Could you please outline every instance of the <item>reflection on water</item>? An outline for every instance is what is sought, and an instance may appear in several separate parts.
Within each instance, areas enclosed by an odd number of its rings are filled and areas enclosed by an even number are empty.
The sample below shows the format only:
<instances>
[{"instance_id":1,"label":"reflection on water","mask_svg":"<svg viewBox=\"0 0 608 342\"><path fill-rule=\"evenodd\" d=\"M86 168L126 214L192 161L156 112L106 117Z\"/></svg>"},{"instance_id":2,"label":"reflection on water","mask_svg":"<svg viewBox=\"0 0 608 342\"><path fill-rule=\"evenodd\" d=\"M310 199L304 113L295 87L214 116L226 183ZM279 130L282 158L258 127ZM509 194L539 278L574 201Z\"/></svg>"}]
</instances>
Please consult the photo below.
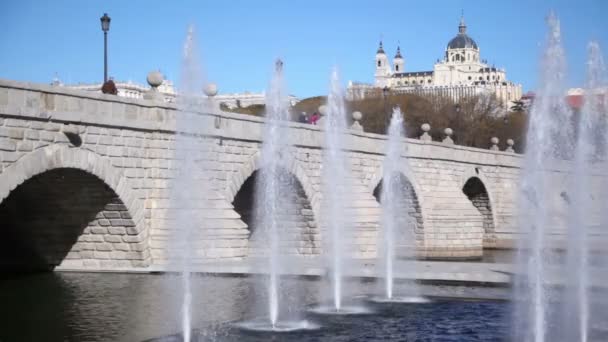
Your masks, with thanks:
<instances>
[{"instance_id":1,"label":"reflection on water","mask_svg":"<svg viewBox=\"0 0 608 342\"><path fill-rule=\"evenodd\" d=\"M2 324L0 331L0 341L141 341L174 334L180 331L179 304L179 292L171 290L180 282L176 276L168 275L96 273L46 273L33 275L3 276L0 280L0 317ZM265 279L254 277L225 277L195 276L192 283L193 295L193 326L213 340L225 341L238 340L244 337L232 329L227 329L227 322L256 318L253 308L261 301L265 301L266 291L256 292L255 282ZM286 281L285 302L286 318L309 305L320 302L317 296L321 282L315 280L299 278L291 278ZM507 297L506 289L478 289L466 287L428 286L423 289L426 295L470 297L474 296ZM377 292L378 284L365 282L345 288L345 295L352 297L362 294L371 294ZM498 302L486 302L475 310L483 310L477 315L502 316L508 305ZM456 302L461 304L449 306L452 317L474 310L463 302ZM343 322L341 318L326 319L346 326L358 325L353 322ZM377 324L387 319L385 313L371 320ZM437 310L442 311L445 306L439 306L425 311L429 316ZM319 337L326 336L327 330L322 328ZM396 316L391 319L396 322L403 318ZM396 293L403 289L396 283ZM502 326L507 319L497 319ZM364 330L372 329L373 325L368 324ZM379 335L387 332L373 331ZM478 329L473 325L467 329ZM434 329L433 325L426 328Z\"/></svg>"},{"instance_id":2,"label":"reflection on water","mask_svg":"<svg viewBox=\"0 0 608 342\"><path fill-rule=\"evenodd\" d=\"M178 291L169 291L178 281L175 276L161 275L92 273L47 273L7 278L5 275L0 284L0 317L3 327L0 331L0 341L62 341L67 340L90 341L138 341L180 331ZM212 277L197 277L193 283L194 301L194 326L200 327L243 317L251 285L239 278L222 278L219 285Z\"/></svg>"}]
</instances>

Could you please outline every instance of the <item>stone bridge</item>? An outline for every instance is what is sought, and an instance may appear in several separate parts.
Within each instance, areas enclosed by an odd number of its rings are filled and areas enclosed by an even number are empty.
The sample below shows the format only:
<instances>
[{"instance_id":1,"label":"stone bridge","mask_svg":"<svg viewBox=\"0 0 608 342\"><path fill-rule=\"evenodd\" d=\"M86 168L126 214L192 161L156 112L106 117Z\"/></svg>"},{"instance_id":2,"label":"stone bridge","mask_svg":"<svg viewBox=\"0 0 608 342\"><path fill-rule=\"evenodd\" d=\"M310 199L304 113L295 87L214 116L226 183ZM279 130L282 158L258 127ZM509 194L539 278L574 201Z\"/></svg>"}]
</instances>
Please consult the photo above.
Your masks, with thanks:
<instances>
[{"instance_id":1,"label":"stone bridge","mask_svg":"<svg viewBox=\"0 0 608 342\"><path fill-rule=\"evenodd\" d=\"M161 267L169 262L172 249L179 250L179 244L172 243L175 221L171 216L170 190L176 165L175 152L176 136L202 154L188 175L193 180L186 189L198 214L193 223L198 233L188 239L197 246L193 257L201 261L212 259L245 259L264 246L252 233L251 205L255 178L257 174L264 121L257 117L212 111L197 113L196 124L185 127L176 135L176 116L181 114L175 105L78 91L59 87L0 80L0 262L2 268L24 269L75 268L102 270ZM403 214L416 218L417 253L423 258L480 258L486 248L509 248L514 238L514 203L521 156L510 152L472 148L421 139L407 139L408 168L404 158L402 175L408 182L415 209ZM323 132L316 126L289 122L290 135L294 146L289 155L283 158L286 180L296 185L296 193L284 194L295 206L285 210L284 221L289 233L283 242L289 253L307 258L322 254L324 232L321 205L321 171ZM348 154L353 174L353 198L349 206L356 226L351 243L354 258L375 258L380 212L378 197L386 137L353 130L348 133Z\"/></svg>"}]
</instances>

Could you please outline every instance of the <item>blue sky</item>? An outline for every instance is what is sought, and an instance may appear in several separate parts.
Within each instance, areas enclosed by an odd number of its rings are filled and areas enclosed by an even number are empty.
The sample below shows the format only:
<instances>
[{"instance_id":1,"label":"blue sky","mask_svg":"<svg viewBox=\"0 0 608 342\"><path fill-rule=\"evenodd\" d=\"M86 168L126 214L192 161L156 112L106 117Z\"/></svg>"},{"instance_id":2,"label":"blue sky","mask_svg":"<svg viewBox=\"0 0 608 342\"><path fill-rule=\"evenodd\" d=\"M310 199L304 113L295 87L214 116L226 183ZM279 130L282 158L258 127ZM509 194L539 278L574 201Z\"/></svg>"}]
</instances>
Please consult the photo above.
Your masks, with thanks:
<instances>
[{"instance_id":1,"label":"blue sky","mask_svg":"<svg viewBox=\"0 0 608 342\"><path fill-rule=\"evenodd\" d=\"M274 59L278 56L284 59L287 81L291 93L303 97L326 94L331 66L338 65L345 85L348 80L373 82L374 56L379 38L383 37L385 49L392 59L399 40L405 60L405 71L431 70L434 61L442 56L447 42L456 34L460 13L464 11L469 33L480 46L482 58L507 69L509 79L523 84L524 90L533 90L538 76L538 62L546 31L544 18L552 8L560 18L569 67L568 86L581 86L584 82L586 46L590 39L596 39L608 52L608 25L605 20L608 9L608 0L551 1L521 0L496 1L456 0L436 1L308 0L208 1L162 1L74 0L38 1L21 0L4 2L0 15L0 78L49 83L56 73L64 83L99 82L103 77L103 38L99 19L105 11L113 18L109 35L109 74L116 79L144 83L147 71L159 69L175 82L179 74L180 56L188 24L195 24L201 59L209 79L217 83L221 93L264 90L268 82Z\"/></svg>"}]
</instances>

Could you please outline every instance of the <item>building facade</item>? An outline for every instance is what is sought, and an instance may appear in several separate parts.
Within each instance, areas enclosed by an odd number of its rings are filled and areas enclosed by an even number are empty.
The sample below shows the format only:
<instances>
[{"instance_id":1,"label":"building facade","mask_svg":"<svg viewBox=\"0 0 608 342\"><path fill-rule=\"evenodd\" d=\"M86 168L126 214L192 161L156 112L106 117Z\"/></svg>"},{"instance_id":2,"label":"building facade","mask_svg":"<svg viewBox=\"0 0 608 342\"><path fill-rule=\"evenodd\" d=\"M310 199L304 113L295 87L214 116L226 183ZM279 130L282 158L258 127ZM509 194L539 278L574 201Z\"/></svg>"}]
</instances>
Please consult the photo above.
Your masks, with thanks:
<instances>
[{"instance_id":1,"label":"building facade","mask_svg":"<svg viewBox=\"0 0 608 342\"><path fill-rule=\"evenodd\" d=\"M374 84L368 84L353 82L349 82L348 89L348 94L351 99L360 99L375 93L380 89L387 89L402 93L412 93L424 95L438 95L450 97L456 101L462 97L486 94L494 94L506 106L520 99L522 95L522 86L508 80L505 69L499 68L489 65L486 61L481 59L479 46L467 33L467 27L462 17L458 29L458 34L448 42L444 57L435 63L432 71L406 71L405 62L399 46L393 60L392 67L381 41L375 57L375 65Z\"/></svg>"},{"instance_id":2,"label":"building facade","mask_svg":"<svg viewBox=\"0 0 608 342\"><path fill-rule=\"evenodd\" d=\"M261 105L265 104L265 92L256 93L248 92L243 93L221 94L214 95L214 99L218 106L223 104L229 108L246 107L253 105ZM118 96L137 99L143 99L145 93L149 91L150 87L130 82L114 82L118 91ZM163 80L162 84L157 88L166 103L174 103L176 98L176 90L171 80ZM97 92L101 92L102 83L96 84L87 84L67 85L68 88ZM290 95L289 98L292 106L300 101L297 97ZM62 86L61 82L55 79L52 84Z\"/></svg>"}]
</instances>

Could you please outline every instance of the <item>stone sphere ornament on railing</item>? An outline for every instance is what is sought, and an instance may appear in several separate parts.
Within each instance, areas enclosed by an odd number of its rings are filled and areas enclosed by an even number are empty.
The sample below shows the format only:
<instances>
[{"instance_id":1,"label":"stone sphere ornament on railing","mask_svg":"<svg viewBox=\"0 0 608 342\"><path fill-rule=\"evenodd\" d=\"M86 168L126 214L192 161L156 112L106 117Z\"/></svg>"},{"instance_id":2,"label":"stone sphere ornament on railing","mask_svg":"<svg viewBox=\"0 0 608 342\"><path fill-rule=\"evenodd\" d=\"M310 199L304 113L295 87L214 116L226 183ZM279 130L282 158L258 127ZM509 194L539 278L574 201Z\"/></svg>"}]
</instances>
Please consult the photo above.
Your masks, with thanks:
<instances>
[{"instance_id":1,"label":"stone sphere ornament on railing","mask_svg":"<svg viewBox=\"0 0 608 342\"><path fill-rule=\"evenodd\" d=\"M445 128L444 132L445 136L445 137L442 141L443 143L453 145L454 143L453 139L451 137L453 134L453 130L450 128Z\"/></svg>"},{"instance_id":2,"label":"stone sphere ornament on railing","mask_svg":"<svg viewBox=\"0 0 608 342\"><path fill-rule=\"evenodd\" d=\"M326 105L322 105L318 107L318 111L320 115L325 116L327 113L327 107Z\"/></svg>"},{"instance_id":3,"label":"stone sphere ornament on railing","mask_svg":"<svg viewBox=\"0 0 608 342\"><path fill-rule=\"evenodd\" d=\"M160 93L157 88L162 84L164 80L164 76L158 71L152 71L148 73L146 80L149 85L150 85L151 89L144 93L143 98L149 100L162 101L164 96Z\"/></svg>"},{"instance_id":4,"label":"stone sphere ornament on railing","mask_svg":"<svg viewBox=\"0 0 608 342\"><path fill-rule=\"evenodd\" d=\"M147 81L150 86L154 89L157 90L156 88L161 85L164 80L163 74L158 71L152 71L148 73L147 77Z\"/></svg>"},{"instance_id":5,"label":"stone sphere ornament on railing","mask_svg":"<svg viewBox=\"0 0 608 342\"><path fill-rule=\"evenodd\" d=\"M432 137L427 133L429 132L431 128L430 124L426 123L425 123L421 125L421 128L423 132L419 139L423 141L432 141Z\"/></svg>"},{"instance_id":6,"label":"stone sphere ornament on railing","mask_svg":"<svg viewBox=\"0 0 608 342\"><path fill-rule=\"evenodd\" d=\"M327 113L327 106L325 105L320 105L318 108L319 120L318 118L317 125L322 126L325 124L325 121Z\"/></svg>"},{"instance_id":7,"label":"stone sphere ornament on railing","mask_svg":"<svg viewBox=\"0 0 608 342\"><path fill-rule=\"evenodd\" d=\"M504 150L507 152L513 153L515 152L513 148L514 144L514 140L512 139L507 139L506 144L507 144L507 148Z\"/></svg>"},{"instance_id":8,"label":"stone sphere ornament on railing","mask_svg":"<svg viewBox=\"0 0 608 342\"><path fill-rule=\"evenodd\" d=\"M203 91L207 97L212 97L216 96L218 92L218 88L216 84L214 83L209 83L204 87Z\"/></svg>"},{"instance_id":9,"label":"stone sphere ornament on railing","mask_svg":"<svg viewBox=\"0 0 608 342\"><path fill-rule=\"evenodd\" d=\"M355 111L352 113L352 117L354 121L352 125L351 124L351 129L363 132L363 128L359 121L362 119L362 113L359 111Z\"/></svg>"},{"instance_id":10,"label":"stone sphere ornament on railing","mask_svg":"<svg viewBox=\"0 0 608 342\"><path fill-rule=\"evenodd\" d=\"M499 151L498 142L499 144L499 139L497 137L493 137L490 139L491 145L490 150L497 151Z\"/></svg>"}]
</instances>

